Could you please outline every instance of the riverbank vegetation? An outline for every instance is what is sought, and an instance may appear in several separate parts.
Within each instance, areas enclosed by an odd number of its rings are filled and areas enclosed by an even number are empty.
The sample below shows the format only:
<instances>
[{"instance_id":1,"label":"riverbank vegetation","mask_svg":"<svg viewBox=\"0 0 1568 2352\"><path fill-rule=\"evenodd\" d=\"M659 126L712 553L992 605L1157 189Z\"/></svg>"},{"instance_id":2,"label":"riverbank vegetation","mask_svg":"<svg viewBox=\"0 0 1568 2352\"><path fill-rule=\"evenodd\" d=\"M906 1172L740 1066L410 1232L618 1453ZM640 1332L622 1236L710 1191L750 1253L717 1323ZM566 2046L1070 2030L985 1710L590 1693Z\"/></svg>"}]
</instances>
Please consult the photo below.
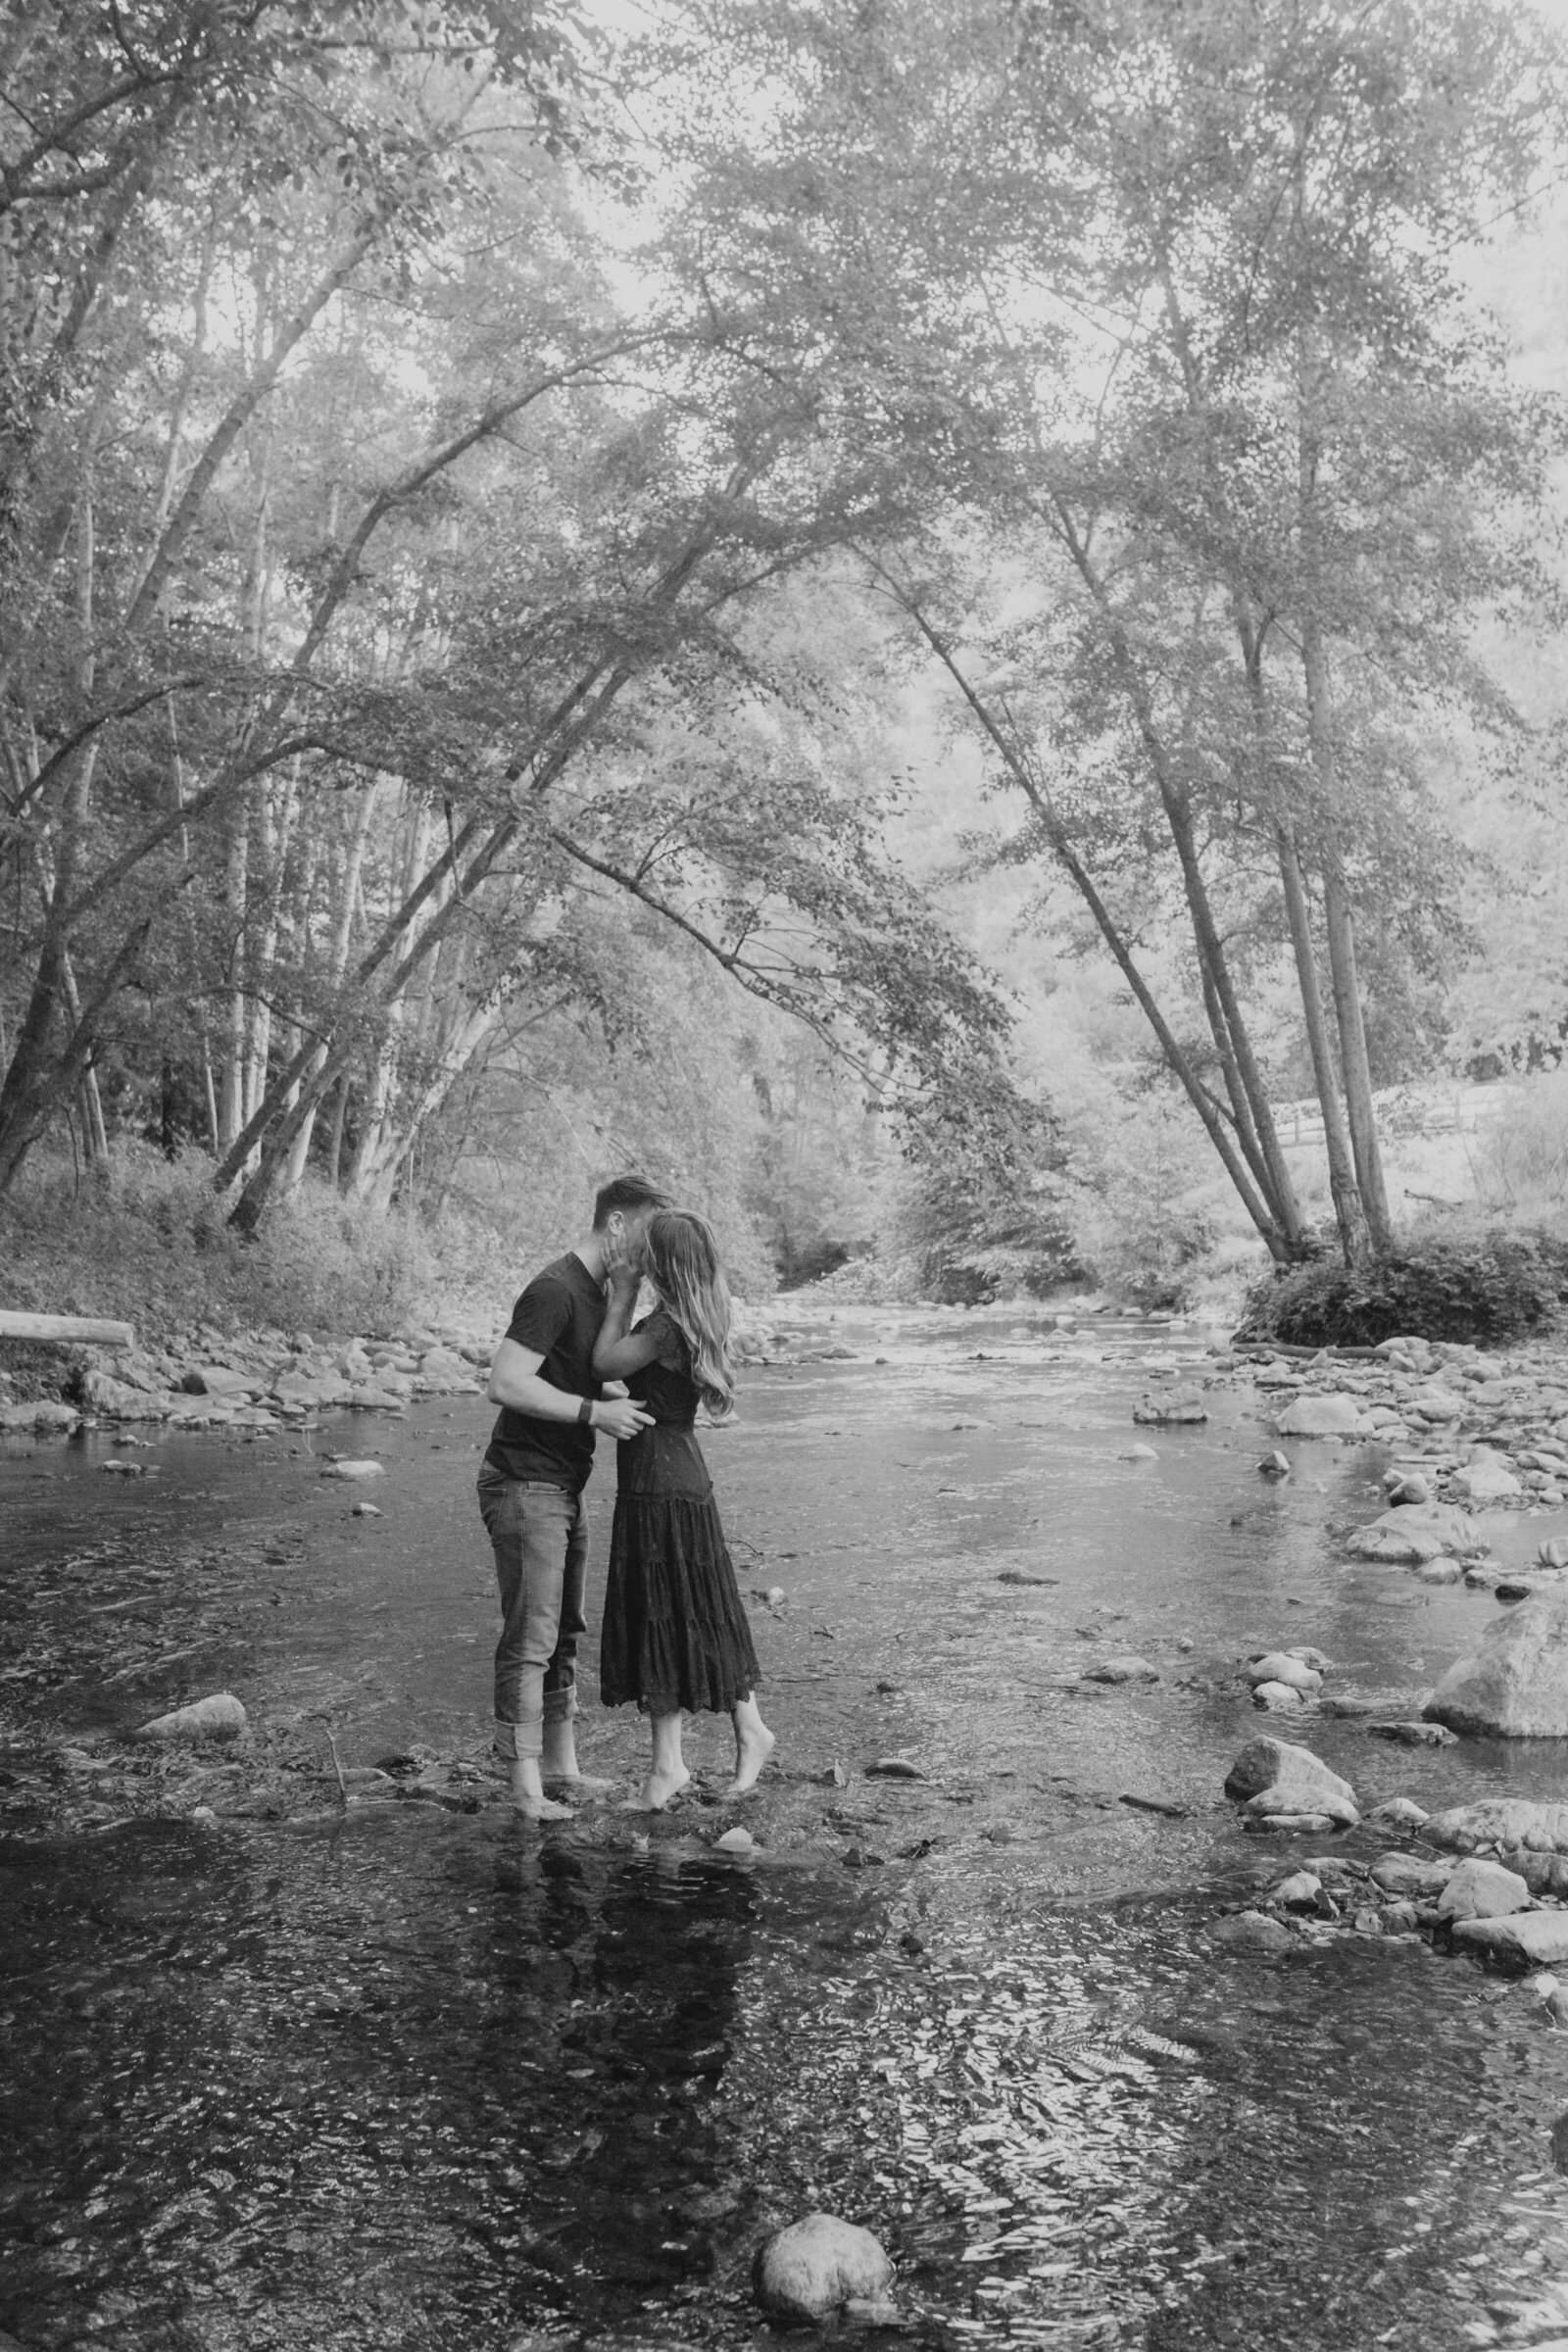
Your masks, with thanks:
<instances>
[{"instance_id":1,"label":"riverbank vegetation","mask_svg":"<svg viewBox=\"0 0 1568 2352\"><path fill-rule=\"evenodd\" d=\"M870 1295L967 1298L1086 1284L1152 1308L1239 1288L1262 1252L1316 1296L1326 1252L1356 1293L1390 1282L1463 1201L1530 1226L1562 1213L1551 1108L1455 1124L1467 1167L1431 1178L1408 1105L1556 1066L1568 1032L1561 811L1561 361L1568 316L1542 261L1560 229L1568 74L1557 38L1529 9L1456 0L1299 15L1266 0L1117 1L1044 18L974 0L879 14L670 0L624 28L550 5L65 0L5 38L0 144L0 1287L8 1303L161 1314L163 1298L279 1326L385 1324L432 1290L507 1291L616 1165L647 1166L715 1217L742 1295L830 1275Z\"/></svg>"}]
</instances>

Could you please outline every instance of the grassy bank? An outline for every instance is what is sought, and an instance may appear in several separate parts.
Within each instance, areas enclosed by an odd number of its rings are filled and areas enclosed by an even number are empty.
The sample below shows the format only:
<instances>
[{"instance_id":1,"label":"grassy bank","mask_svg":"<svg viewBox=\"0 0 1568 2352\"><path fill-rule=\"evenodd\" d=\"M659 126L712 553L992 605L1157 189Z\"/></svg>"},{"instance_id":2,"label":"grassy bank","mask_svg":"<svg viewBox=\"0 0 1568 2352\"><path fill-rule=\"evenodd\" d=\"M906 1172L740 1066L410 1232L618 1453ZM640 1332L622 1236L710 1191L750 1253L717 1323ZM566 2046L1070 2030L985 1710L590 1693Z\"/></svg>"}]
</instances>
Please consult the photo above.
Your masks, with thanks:
<instances>
[{"instance_id":1,"label":"grassy bank","mask_svg":"<svg viewBox=\"0 0 1568 2352\"><path fill-rule=\"evenodd\" d=\"M396 1331L402 1323L452 1305L473 1289L475 1238L455 1220L441 1237L402 1214L374 1220L313 1180L271 1215L257 1242L244 1243L225 1225L223 1204L212 1192L209 1163L195 1156L172 1164L143 1146L117 1146L108 1163L83 1175L47 1152L35 1154L13 1193L0 1203L0 1304L28 1311L112 1316L131 1321L144 1345L173 1347L198 1332L306 1331L318 1338ZM17 1352L8 1348L0 1369L17 1368Z\"/></svg>"}]
</instances>

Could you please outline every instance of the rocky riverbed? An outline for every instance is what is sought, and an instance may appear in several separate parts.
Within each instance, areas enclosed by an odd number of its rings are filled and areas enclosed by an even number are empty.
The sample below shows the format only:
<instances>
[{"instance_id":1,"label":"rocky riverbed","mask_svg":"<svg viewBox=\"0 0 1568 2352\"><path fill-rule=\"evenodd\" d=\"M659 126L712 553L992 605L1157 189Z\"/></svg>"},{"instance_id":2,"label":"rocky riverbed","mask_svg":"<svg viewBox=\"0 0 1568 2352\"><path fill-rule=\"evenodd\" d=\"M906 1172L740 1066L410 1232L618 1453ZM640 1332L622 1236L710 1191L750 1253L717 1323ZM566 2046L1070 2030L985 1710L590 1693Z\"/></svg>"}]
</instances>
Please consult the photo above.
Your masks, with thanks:
<instances>
[{"instance_id":1,"label":"rocky riverbed","mask_svg":"<svg viewBox=\"0 0 1568 2352\"><path fill-rule=\"evenodd\" d=\"M493 1592L470 1488L486 1426L478 1334L364 1335L371 1412L282 1395L286 1380L349 1376L286 1344L220 1364L250 1384L213 1427L178 1426L198 1352L172 1349L156 1421L86 1412L74 1438L16 1434L0 1449L8 1533L4 1870L14 1933L3 2003L19 2166L0 2184L18 2247L0 2317L26 2347L300 2342L738 2346L758 2340L749 2266L761 2237L822 2205L873 2230L895 2259L900 2342L1528 2344L1568 2324L1550 2298L1568 2244L1550 2132L1568 2097L1550 1961L1506 1943L1568 1919L1554 1877L1568 1778L1560 1742L1446 1737L1421 1711L1448 1668L1520 1613L1498 1589L1555 1578L1537 1555L1566 1524L1523 1458L1553 1444L1554 1359L1243 1360L1198 1334L1027 1315L804 1319L755 1333L741 1424L709 1446L758 1639L780 1759L749 1804L724 1805L722 1731L697 1726L691 1798L654 1822L597 1803L544 1836L512 1819L484 1743ZM596 1705L585 1660L585 1760L629 1792L642 1727ZM1454 1547L1406 1561L1357 1547L1375 1521L1450 1510ZM192 1744L136 1734L183 1703L228 1691L246 1710L230 1738ZM1457 1488L1477 1449L1508 1451L1521 1491L1498 1503ZM1288 1408L1349 1397L1357 1426L1323 1438L1280 1432ZM1264 1740L1307 1755L1287 1770L1224 1781ZM414 1393L438 1346L461 1365L451 1389ZM1413 1400L1437 1385L1459 1414L1427 1420Z\"/></svg>"}]
</instances>

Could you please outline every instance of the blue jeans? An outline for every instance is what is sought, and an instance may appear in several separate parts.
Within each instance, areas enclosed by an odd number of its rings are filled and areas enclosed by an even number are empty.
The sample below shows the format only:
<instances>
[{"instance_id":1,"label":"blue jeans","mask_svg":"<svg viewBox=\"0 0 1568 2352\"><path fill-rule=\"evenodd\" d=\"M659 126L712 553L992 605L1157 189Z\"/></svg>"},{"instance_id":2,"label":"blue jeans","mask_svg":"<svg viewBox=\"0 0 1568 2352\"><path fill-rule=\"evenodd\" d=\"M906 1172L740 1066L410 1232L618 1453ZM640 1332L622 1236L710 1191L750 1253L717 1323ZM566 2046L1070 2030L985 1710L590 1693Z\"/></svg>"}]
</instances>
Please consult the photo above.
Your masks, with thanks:
<instances>
[{"instance_id":1,"label":"blue jeans","mask_svg":"<svg viewBox=\"0 0 1568 2352\"><path fill-rule=\"evenodd\" d=\"M588 1517L582 1495L547 1482L517 1482L487 1464L477 1479L480 1509L493 1545L503 1618L503 1632L495 1653L495 1751L508 1759L542 1755L544 1724L568 1720L576 1714L575 1658L578 1640L584 1634Z\"/></svg>"}]
</instances>

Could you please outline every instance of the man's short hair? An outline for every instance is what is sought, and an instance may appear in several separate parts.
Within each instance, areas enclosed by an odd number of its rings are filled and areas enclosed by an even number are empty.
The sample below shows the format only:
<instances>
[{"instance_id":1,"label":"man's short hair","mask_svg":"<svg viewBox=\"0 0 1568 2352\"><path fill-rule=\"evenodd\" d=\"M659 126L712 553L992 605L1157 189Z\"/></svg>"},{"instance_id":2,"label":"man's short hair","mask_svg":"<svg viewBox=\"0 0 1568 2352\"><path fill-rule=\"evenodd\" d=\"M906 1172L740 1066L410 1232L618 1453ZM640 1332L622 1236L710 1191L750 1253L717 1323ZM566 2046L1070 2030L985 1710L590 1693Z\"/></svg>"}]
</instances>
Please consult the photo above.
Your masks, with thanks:
<instances>
[{"instance_id":1,"label":"man's short hair","mask_svg":"<svg viewBox=\"0 0 1568 2352\"><path fill-rule=\"evenodd\" d=\"M667 1193L648 1180L634 1174L627 1174L616 1178L600 1189L595 1198L593 1227L596 1232L605 1228L611 1215L617 1211L624 1215L634 1215L645 1210L670 1209L675 1203Z\"/></svg>"}]
</instances>

